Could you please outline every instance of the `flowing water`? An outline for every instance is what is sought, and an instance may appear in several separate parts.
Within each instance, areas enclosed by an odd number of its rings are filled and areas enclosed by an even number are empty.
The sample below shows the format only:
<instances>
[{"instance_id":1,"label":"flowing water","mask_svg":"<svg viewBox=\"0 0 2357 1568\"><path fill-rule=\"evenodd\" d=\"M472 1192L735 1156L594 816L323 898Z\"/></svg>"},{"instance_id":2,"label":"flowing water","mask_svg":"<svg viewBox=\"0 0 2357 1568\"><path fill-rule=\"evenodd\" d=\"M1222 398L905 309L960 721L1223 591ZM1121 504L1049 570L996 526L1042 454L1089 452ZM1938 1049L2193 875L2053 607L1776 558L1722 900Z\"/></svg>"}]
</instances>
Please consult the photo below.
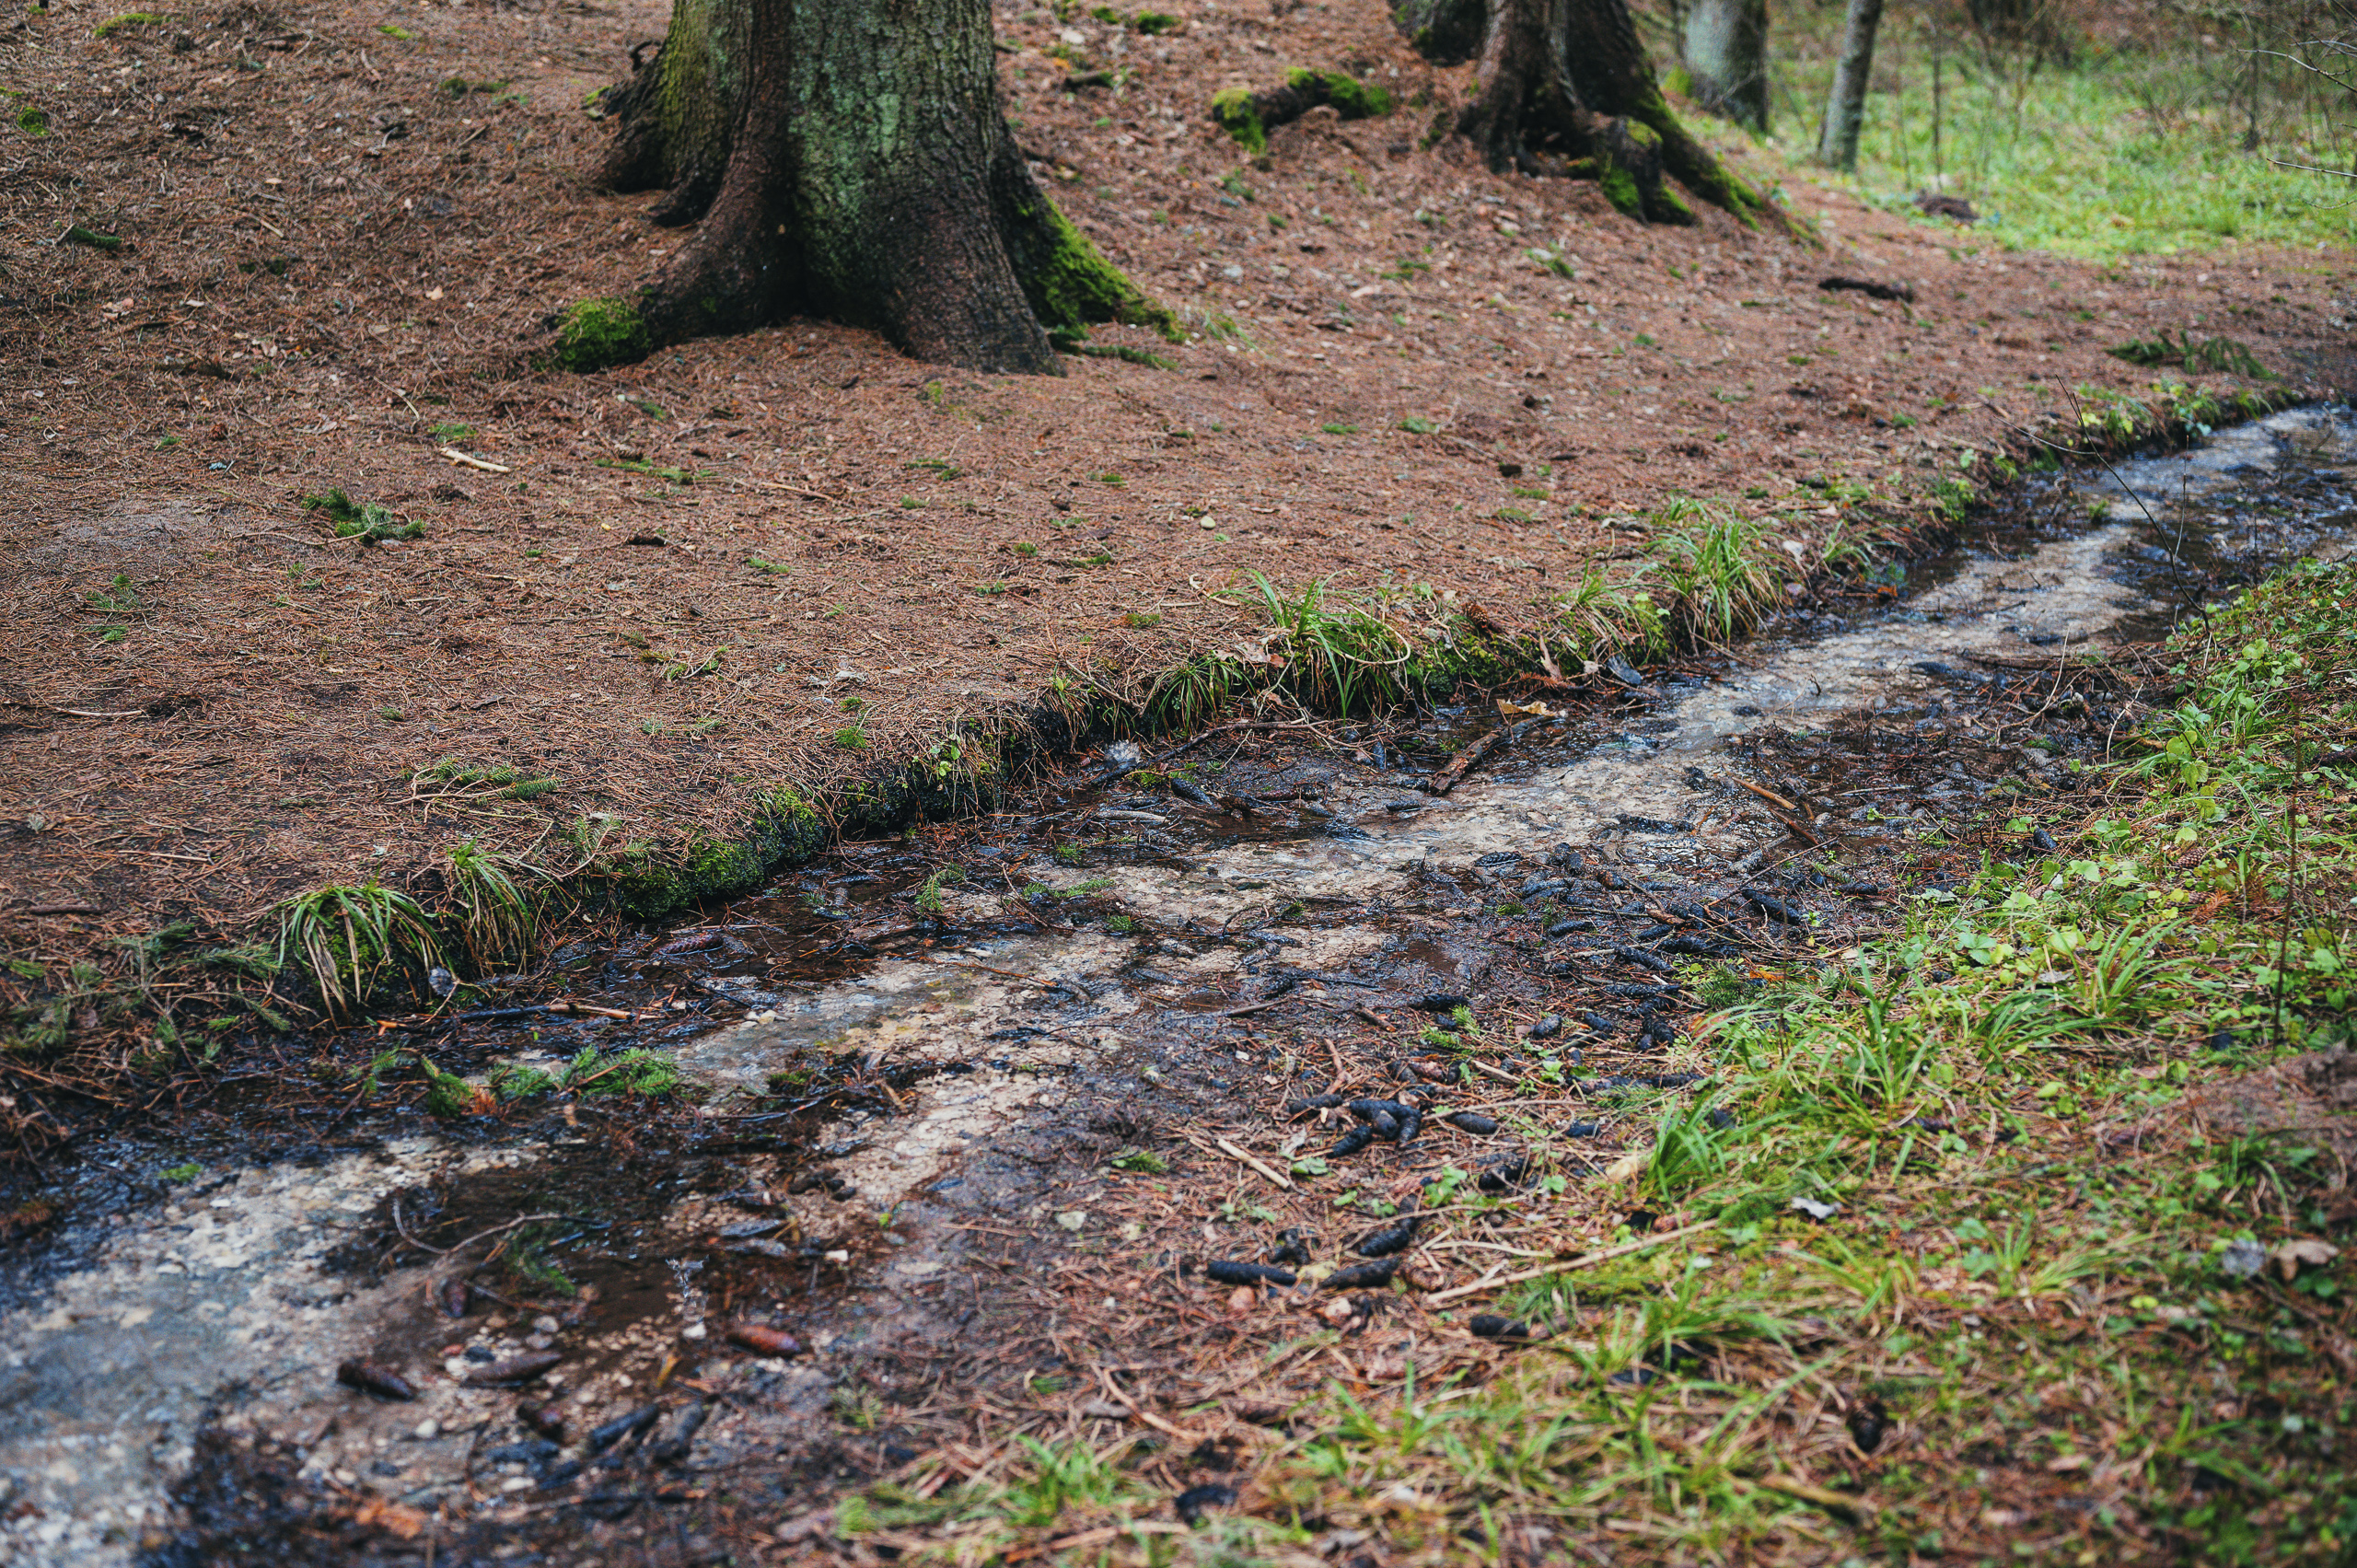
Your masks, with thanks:
<instances>
[{"instance_id":1,"label":"flowing water","mask_svg":"<svg viewBox=\"0 0 2357 1568\"><path fill-rule=\"evenodd\" d=\"M377 1273L354 1243L403 1226L401 1193L466 1191L493 1226L520 1198L574 1181L566 1138L497 1146L425 1132L305 1163L242 1164L226 1150L176 1183L155 1174L174 1155L128 1144L93 1150L59 1231L7 1279L0 1327L0 1559L30 1565L101 1564L165 1550L179 1524L168 1494L204 1424L269 1435L321 1483L429 1511L459 1490L521 1516L565 1460L495 1436L514 1397L459 1381L505 1356L554 1345L569 1357L540 1387L586 1425L641 1397L669 1360L752 1355L720 1344L698 1238L798 1260L843 1289L809 1348L954 1337L958 1320L935 1287L956 1268L960 1224L993 1214L1034 1221L1053 1206L1002 1157L1022 1128L1058 1114L1075 1076L1118 1056L1153 1083L1184 1071L1271 1092L1291 1067L1245 1024L1262 1000L1346 1013L1446 993L1490 1004L1484 954L1452 930L1450 902L1510 898L1561 844L1664 903L1727 894L1787 830L1740 775L1734 742L1762 728L1799 729L1860 715L1895 734L1946 733L1956 693L1988 682L1972 661L2066 660L2088 642L2152 634L2270 561L2347 552L2357 427L2343 410L2301 410L2217 435L2196 449L2036 482L1879 608L1796 603L1714 680L1647 684L1606 715L1545 721L1444 797L1419 794L1407 772L1307 766L1262 786L1258 816L1221 816L1159 792L1078 789L1043 807L1045 827L1002 846L995 887L977 876L943 889L943 927L986 934L930 947L910 942L904 907L838 883L844 942L826 965L708 965L697 984L732 999L742 1016L668 1046L682 1073L717 1090L705 1112L715 1125L754 1125L772 1075L819 1060L925 1063L877 1109L848 1111L816 1131L828 1181L729 1203L689 1179L649 1176L597 1322L582 1326L518 1307L454 1323L435 1314L435 1265ZM769 1413L723 1412L695 1436L697 1458L755 1450L824 1406L828 1378L809 1362L769 1362ZM1818 834L1864 849L1900 841L1922 808L1901 798L1807 801ZM420 1397L377 1403L333 1381L340 1361L397 1358ZM1132 852L1078 873L1054 846L1086 835L1133 842ZM1302 913L1276 935L1259 918L1279 908ZM770 929L758 900L731 930Z\"/></svg>"}]
</instances>

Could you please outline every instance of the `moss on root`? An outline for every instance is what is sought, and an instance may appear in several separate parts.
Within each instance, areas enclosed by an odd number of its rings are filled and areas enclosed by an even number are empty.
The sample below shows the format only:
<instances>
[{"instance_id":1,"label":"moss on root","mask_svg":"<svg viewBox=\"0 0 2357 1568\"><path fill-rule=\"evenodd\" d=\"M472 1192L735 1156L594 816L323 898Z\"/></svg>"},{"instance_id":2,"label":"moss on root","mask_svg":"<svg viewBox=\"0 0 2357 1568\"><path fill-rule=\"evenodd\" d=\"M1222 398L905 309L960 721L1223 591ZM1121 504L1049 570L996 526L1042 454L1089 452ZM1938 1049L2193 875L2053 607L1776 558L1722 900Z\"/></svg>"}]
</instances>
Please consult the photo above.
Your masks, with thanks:
<instances>
[{"instance_id":1,"label":"moss on root","mask_svg":"<svg viewBox=\"0 0 2357 1568\"><path fill-rule=\"evenodd\" d=\"M608 899L613 908L634 920L653 921L703 900L733 896L759 887L778 866L811 858L828 842L829 830L817 807L792 789L779 787L758 799L741 835L724 837L700 832L676 852L668 854L634 845L609 871Z\"/></svg>"},{"instance_id":2,"label":"moss on root","mask_svg":"<svg viewBox=\"0 0 2357 1568\"><path fill-rule=\"evenodd\" d=\"M1288 73L1287 85L1300 94L1334 108L1341 118L1349 120L1388 116L1394 106L1390 93L1381 87L1367 84L1348 74L1338 71L1296 68Z\"/></svg>"},{"instance_id":3,"label":"moss on root","mask_svg":"<svg viewBox=\"0 0 2357 1568\"><path fill-rule=\"evenodd\" d=\"M1023 285L1036 316L1052 338L1081 334L1088 322L1115 321L1151 328L1169 342L1184 342L1185 334L1172 312L1153 301L1105 257L1052 203L1041 198L1041 212L1024 214L1044 236L1046 245L1024 260Z\"/></svg>"},{"instance_id":4,"label":"moss on root","mask_svg":"<svg viewBox=\"0 0 2357 1568\"><path fill-rule=\"evenodd\" d=\"M1268 151L1267 134L1250 90L1240 87L1223 89L1213 96L1209 107L1213 120L1248 152L1257 157Z\"/></svg>"},{"instance_id":5,"label":"moss on root","mask_svg":"<svg viewBox=\"0 0 2357 1568\"><path fill-rule=\"evenodd\" d=\"M644 358L652 347L651 336L638 308L629 301L613 298L591 298L576 302L566 310L558 326L552 361L557 367L577 373L592 373Z\"/></svg>"}]
</instances>

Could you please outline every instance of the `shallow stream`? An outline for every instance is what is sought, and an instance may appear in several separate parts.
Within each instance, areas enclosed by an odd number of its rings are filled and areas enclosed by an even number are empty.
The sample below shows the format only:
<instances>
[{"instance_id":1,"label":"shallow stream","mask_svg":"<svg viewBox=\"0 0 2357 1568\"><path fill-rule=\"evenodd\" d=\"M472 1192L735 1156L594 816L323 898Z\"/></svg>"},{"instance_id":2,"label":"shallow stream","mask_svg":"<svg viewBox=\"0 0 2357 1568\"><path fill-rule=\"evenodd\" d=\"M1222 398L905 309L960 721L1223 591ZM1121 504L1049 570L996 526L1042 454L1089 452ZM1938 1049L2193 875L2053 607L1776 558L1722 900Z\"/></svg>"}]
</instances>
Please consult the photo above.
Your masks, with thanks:
<instances>
[{"instance_id":1,"label":"shallow stream","mask_svg":"<svg viewBox=\"0 0 2357 1568\"><path fill-rule=\"evenodd\" d=\"M1800 599L1713 679L1647 680L1599 712L1544 716L1445 796L1422 793L1389 749L1200 775L1223 799L1210 809L1157 788L1074 784L975 859L920 913L905 874L865 880L857 862L705 919L714 945L700 957L631 952L736 1016L665 1044L683 1074L722 1090L706 1110L715 1123L757 1122L771 1077L823 1060L925 1064L818 1131L826 1179L745 1195L649 1177L626 1244L605 1233L613 1271L593 1322L505 1305L452 1322L433 1306L449 1267L406 1265L379 1275L354 1250L403 1192L471 1191L488 1225L567 1176L565 1139L496 1144L424 1132L308 1163L239 1164L233 1152L166 1179L179 1155L130 1143L95 1149L55 1237L0 1289L0 1557L43 1568L128 1562L183 1527L168 1496L205 1422L269 1436L321 1484L425 1511L464 1491L479 1516L542 1506L586 1429L697 1362L761 1357L719 1340L726 1303L691 1253L699 1237L801 1266L839 1289L837 1308L807 1312L809 1350L956 1332L937 1291L976 1215L1035 1223L1054 1205L992 1152L1062 1105L1073 1079L1119 1057L1151 1084L1183 1074L1270 1098L1303 1067L1256 1024L1280 1007L1387 1019L1451 996L1506 1026L1537 1022L1454 917L1576 881L1603 912L1557 949L1568 964L1610 963L1618 921L1729 899L1794 830L1867 857L1898 847L1932 807L1908 792L1759 785L1736 743L1850 719L1895 736L1943 735L2003 750L1954 712L1958 699L2098 641L2151 634L2271 561L2348 550L2357 428L2344 410L2300 410L2215 436L2197 449L2038 482L1882 602ZM828 1378L815 1360L769 1360L771 1413L719 1411L688 1440L689 1466L752 1448L825 1406ZM568 1358L535 1386L577 1419L546 1453L502 1434L515 1396L459 1380L506 1357L552 1346ZM334 1380L340 1361L398 1364L418 1398L379 1403ZM598 1038L587 1025L513 1051L545 1067ZM2018 769L2050 774L2050 756L2019 747ZM1667 1066L1702 1064L1681 1041L1661 1053Z\"/></svg>"}]
</instances>

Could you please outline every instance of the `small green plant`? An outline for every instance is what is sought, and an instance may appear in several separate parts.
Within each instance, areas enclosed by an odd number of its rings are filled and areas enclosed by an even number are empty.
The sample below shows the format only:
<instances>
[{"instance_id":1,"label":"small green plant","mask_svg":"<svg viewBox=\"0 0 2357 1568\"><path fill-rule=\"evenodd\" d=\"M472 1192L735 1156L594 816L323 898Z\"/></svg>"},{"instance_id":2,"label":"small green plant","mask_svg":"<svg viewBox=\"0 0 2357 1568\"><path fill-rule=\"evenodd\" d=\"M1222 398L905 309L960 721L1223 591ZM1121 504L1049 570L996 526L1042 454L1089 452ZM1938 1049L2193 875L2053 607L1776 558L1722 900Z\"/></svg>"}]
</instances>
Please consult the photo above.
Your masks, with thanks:
<instances>
[{"instance_id":1,"label":"small green plant","mask_svg":"<svg viewBox=\"0 0 2357 1568\"><path fill-rule=\"evenodd\" d=\"M42 138L49 134L49 119L45 112L38 107L29 106L20 110L16 117L15 123L23 134L31 138Z\"/></svg>"},{"instance_id":2,"label":"small green plant","mask_svg":"<svg viewBox=\"0 0 2357 1568\"><path fill-rule=\"evenodd\" d=\"M747 564L761 574L767 575L790 575L795 568L788 565L772 562L757 555L748 557Z\"/></svg>"},{"instance_id":3,"label":"small green plant","mask_svg":"<svg viewBox=\"0 0 2357 1568\"><path fill-rule=\"evenodd\" d=\"M1396 427L1404 432L1419 435L1433 435L1439 427L1435 421L1421 416L1411 415L1401 418Z\"/></svg>"},{"instance_id":4,"label":"small green plant","mask_svg":"<svg viewBox=\"0 0 2357 1568\"><path fill-rule=\"evenodd\" d=\"M922 913L937 916L946 912L946 902L943 892L944 887L964 881L964 874L961 868L952 865L938 868L928 876L918 889L914 900L915 906Z\"/></svg>"},{"instance_id":5,"label":"small green plant","mask_svg":"<svg viewBox=\"0 0 2357 1568\"><path fill-rule=\"evenodd\" d=\"M471 438L477 435L476 427L463 423L437 422L430 427L430 435L438 444L452 444Z\"/></svg>"},{"instance_id":6,"label":"small green plant","mask_svg":"<svg viewBox=\"0 0 2357 1568\"><path fill-rule=\"evenodd\" d=\"M2188 328L2173 337L2167 329L2162 329L2153 339L2132 340L2107 352L2114 356L2136 365L2153 366L2176 364L2190 371L2205 370L2241 376L2249 379L2275 380L2279 378L2262 366L2246 343L2229 337L2216 336L2197 340Z\"/></svg>"},{"instance_id":7,"label":"small green plant","mask_svg":"<svg viewBox=\"0 0 2357 1568\"><path fill-rule=\"evenodd\" d=\"M86 607L102 614L112 615L126 615L142 608L141 598L127 574L117 572L105 587L86 592L85 598Z\"/></svg>"},{"instance_id":8,"label":"small green plant","mask_svg":"<svg viewBox=\"0 0 2357 1568\"><path fill-rule=\"evenodd\" d=\"M524 889L541 877L518 858L482 848L471 838L450 846L446 876L447 913L476 970L523 959L531 951L539 928L542 905L541 897Z\"/></svg>"},{"instance_id":9,"label":"small green plant","mask_svg":"<svg viewBox=\"0 0 2357 1568\"><path fill-rule=\"evenodd\" d=\"M331 1017L347 1016L363 1004L387 972L412 966L421 968L440 960L441 947L435 923L421 905L409 895L371 881L356 885L334 885L285 900L277 906L277 964L297 963L310 979Z\"/></svg>"},{"instance_id":10,"label":"small green plant","mask_svg":"<svg viewBox=\"0 0 2357 1568\"><path fill-rule=\"evenodd\" d=\"M1341 436L1357 434L1360 427L1354 424L1338 423L1328 423L1320 426L1324 434Z\"/></svg>"},{"instance_id":11,"label":"small green plant","mask_svg":"<svg viewBox=\"0 0 2357 1568\"><path fill-rule=\"evenodd\" d=\"M202 1170L202 1166L192 1162L173 1167L157 1172L158 1179L177 1185L184 1185L195 1179Z\"/></svg>"},{"instance_id":12,"label":"small green plant","mask_svg":"<svg viewBox=\"0 0 2357 1568\"><path fill-rule=\"evenodd\" d=\"M864 750L868 748L869 738L864 727L856 725L842 727L836 730L833 737L834 744L841 749L851 750Z\"/></svg>"},{"instance_id":13,"label":"small green plant","mask_svg":"<svg viewBox=\"0 0 2357 1568\"><path fill-rule=\"evenodd\" d=\"M416 35L409 29L398 24L389 22L379 24L377 30L382 35L401 41L413 41Z\"/></svg>"},{"instance_id":14,"label":"small green plant","mask_svg":"<svg viewBox=\"0 0 2357 1568\"><path fill-rule=\"evenodd\" d=\"M331 521L334 538L358 540L365 547L390 540L408 540L424 538L424 525L418 521L399 519L388 507L377 503L356 503L339 486L321 495L308 495L302 503L306 510L320 513Z\"/></svg>"}]
</instances>

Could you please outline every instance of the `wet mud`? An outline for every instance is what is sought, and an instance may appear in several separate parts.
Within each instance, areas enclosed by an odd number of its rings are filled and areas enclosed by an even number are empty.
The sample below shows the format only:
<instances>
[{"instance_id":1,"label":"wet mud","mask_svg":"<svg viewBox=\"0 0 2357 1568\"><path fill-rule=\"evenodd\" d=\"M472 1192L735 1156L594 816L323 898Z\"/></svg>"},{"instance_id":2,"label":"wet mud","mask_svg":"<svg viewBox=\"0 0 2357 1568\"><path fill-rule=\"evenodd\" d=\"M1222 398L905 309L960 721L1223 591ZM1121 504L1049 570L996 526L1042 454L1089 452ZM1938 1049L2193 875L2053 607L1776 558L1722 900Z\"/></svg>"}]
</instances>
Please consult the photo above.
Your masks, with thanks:
<instances>
[{"instance_id":1,"label":"wet mud","mask_svg":"<svg viewBox=\"0 0 2357 1568\"><path fill-rule=\"evenodd\" d=\"M1800 596L1751 642L1643 677L1455 705L1396 729L1270 718L1205 735L1163 763L1112 747L1001 815L848 846L765 890L670 929L575 945L529 975L469 977L456 1015L393 1021L241 1065L174 1123L91 1144L46 1193L54 1219L8 1246L0 1304L0 1555L23 1563L199 1562L264 1550L298 1562L698 1561L815 1523L842 1489L906 1465L978 1391L1003 1400L1067 1355L1021 1289L1109 1227L1111 1184L1180 1159L1305 1159L1411 1190L1436 1146L1504 1191L1527 1179L1516 1129L1544 1124L1610 1161L1664 1097L1709 1080L1698 1015L1783 967L1817 963L2011 843L1998 805L2077 786L2142 701L2133 660L2089 661L2088 649L2150 638L2279 559L2347 549L2357 430L2340 410L2304 410L2218 436L2194 452L2035 479L1941 559L1885 564L1849 590ZM1188 1222L1159 1236L1132 1218L1109 1240L1163 1270L1261 1268L1370 1289L1415 1266L1413 1223L1270 1237L1265 1257L1208 1259ZM435 1119L422 1106L424 1062L475 1086L471 1114ZM1514 736L1441 793L1452 756L1508 723ZM570 1092L502 1099L519 1073L570 1076ZM674 1074L694 1095L647 1094Z\"/></svg>"}]
</instances>

